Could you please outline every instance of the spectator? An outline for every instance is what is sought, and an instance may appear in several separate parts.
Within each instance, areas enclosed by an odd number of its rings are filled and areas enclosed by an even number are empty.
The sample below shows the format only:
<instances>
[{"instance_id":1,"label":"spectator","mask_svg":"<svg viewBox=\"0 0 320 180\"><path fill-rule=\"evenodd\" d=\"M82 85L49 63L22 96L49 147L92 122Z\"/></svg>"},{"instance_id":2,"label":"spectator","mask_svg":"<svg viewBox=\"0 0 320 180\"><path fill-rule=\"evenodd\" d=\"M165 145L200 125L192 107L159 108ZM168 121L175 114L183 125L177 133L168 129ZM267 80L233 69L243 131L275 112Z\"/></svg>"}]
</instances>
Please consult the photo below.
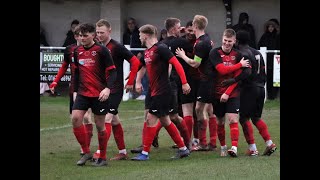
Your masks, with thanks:
<instances>
[{"instance_id":1,"label":"spectator","mask_svg":"<svg viewBox=\"0 0 320 180\"><path fill-rule=\"evenodd\" d=\"M275 29L277 30L276 43L276 49L279 50L280 50L280 24L278 20L274 18L273 18L268 21L272 21L275 22L276 26Z\"/></svg>"},{"instance_id":2,"label":"spectator","mask_svg":"<svg viewBox=\"0 0 320 180\"><path fill-rule=\"evenodd\" d=\"M136 20L135 19L135 18L130 17L127 21L127 28L123 35L123 45L130 45L130 48L142 48L141 42L139 38L139 32ZM147 94L148 88L148 78L146 73L142 79L142 82L143 90L141 94L141 95L136 98L138 100L144 100ZM142 56L142 52L144 51L131 50L131 51L139 60ZM135 96L136 94L132 95Z\"/></svg>"},{"instance_id":3,"label":"spectator","mask_svg":"<svg viewBox=\"0 0 320 180\"><path fill-rule=\"evenodd\" d=\"M167 37L167 30L166 29L162 29L160 34L160 38L159 41L161 41Z\"/></svg>"},{"instance_id":4,"label":"spectator","mask_svg":"<svg viewBox=\"0 0 320 180\"><path fill-rule=\"evenodd\" d=\"M130 48L141 48L141 42L139 38L139 32L137 24L135 19L131 17L131 18L128 19L127 24L127 28L123 35L123 44L126 45L130 45ZM140 59L142 55L142 51L138 51L134 50L131 52L138 57Z\"/></svg>"},{"instance_id":5,"label":"spectator","mask_svg":"<svg viewBox=\"0 0 320 180\"><path fill-rule=\"evenodd\" d=\"M236 32L238 32L240 30L244 30L248 32L250 36L249 46L254 48L258 47L256 46L256 42L255 31L252 24L249 24L249 15L245 12L241 12L239 16L238 24L235 25L231 28Z\"/></svg>"},{"instance_id":6,"label":"spectator","mask_svg":"<svg viewBox=\"0 0 320 180\"><path fill-rule=\"evenodd\" d=\"M77 42L75 38L74 37L74 31L76 26L80 24L80 22L79 21L75 19L75 21L74 19L71 23L70 29L67 33L66 36L67 36L65 40L63 45L61 46L65 47L69 45L74 44Z\"/></svg>"},{"instance_id":7,"label":"spectator","mask_svg":"<svg viewBox=\"0 0 320 180\"><path fill-rule=\"evenodd\" d=\"M274 21L270 20L269 20L265 23L264 28L264 33L261 37L258 43L258 47L267 47L268 50L275 50L280 49L280 43L278 34L276 29L277 25ZM276 98L278 93L279 88L277 87L273 87L273 61L274 53L267 53L267 85L266 83L267 89L267 98L271 100Z\"/></svg>"}]
</instances>

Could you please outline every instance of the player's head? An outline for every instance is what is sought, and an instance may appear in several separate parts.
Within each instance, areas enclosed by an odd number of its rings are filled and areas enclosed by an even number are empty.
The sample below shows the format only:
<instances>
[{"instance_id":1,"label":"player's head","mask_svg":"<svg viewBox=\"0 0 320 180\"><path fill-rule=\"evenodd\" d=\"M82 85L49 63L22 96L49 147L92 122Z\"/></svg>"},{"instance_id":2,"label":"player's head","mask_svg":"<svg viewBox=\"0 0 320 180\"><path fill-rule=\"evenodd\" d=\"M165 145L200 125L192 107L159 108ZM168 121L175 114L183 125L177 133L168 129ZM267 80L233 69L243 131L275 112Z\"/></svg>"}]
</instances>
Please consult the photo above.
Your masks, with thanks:
<instances>
[{"instance_id":1,"label":"player's head","mask_svg":"<svg viewBox=\"0 0 320 180\"><path fill-rule=\"evenodd\" d=\"M145 24L147 25L144 25L139 28L139 32L140 40L142 44L142 46L145 46L147 41L149 41L151 39L155 39L153 38L157 39L157 33L158 35L157 29L156 27L150 24Z\"/></svg>"},{"instance_id":2,"label":"player's head","mask_svg":"<svg viewBox=\"0 0 320 180\"><path fill-rule=\"evenodd\" d=\"M177 18L176 18L171 17L166 19L164 24L166 29L169 33L170 34L176 37L179 37L180 36L181 26L180 20Z\"/></svg>"},{"instance_id":3,"label":"player's head","mask_svg":"<svg viewBox=\"0 0 320 180\"><path fill-rule=\"evenodd\" d=\"M250 37L248 32L244 30L239 30L236 34L236 38L238 46L239 45L247 45L249 43Z\"/></svg>"},{"instance_id":4,"label":"player's head","mask_svg":"<svg viewBox=\"0 0 320 180\"><path fill-rule=\"evenodd\" d=\"M93 24L89 23L83 23L85 24L81 24L79 28L80 28L79 37L80 35L81 44L85 46L89 46L93 44L94 43L93 39L95 38L95 26Z\"/></svg>"},{"instance_id":5,"label":"player's head","mask_svg":"<svg viewBox=\"0 0 320 180\"><path fill-rule=\"evenodd\" d=\"M202 15L195 15L192 23L193 25L193 29L196 30L205 30L206 27L208 23L208 21L206 17Z\"/></svg>"},{"instance_id":6,"label":"player's head","mask_svg":"<svg viewBox=\"0 0 320 180\"><path fill-rule=\"evenodd\" d=\"M233 46L236 42L236 32L232 29L225 29L223 33L222 42L222 48L224 52L229 52L231 51Z\"/></svg>"},{"instance_id":7,"label":"player's head","mask_svg":"<svg viewBox=\"0 0 320 180\"><path fill-rule=\"evenodd\" d=\"M192 25L192 20L188 21L185 27L186 38L190 41L192 41L196 39L196 37L194 33L193 26L192 28L193 23Z\"/></svg>"},{"instance_id":8,"label":"player's head","mask_svg":"<svg viewBox=\"0 0 320 180\"><path fill-rule=\"evenodd\" d=\"M110 34L111 36L111 26L109 22L108 21L104 19L100 19L96 24L96 33L98 41L102 43L106 43L110 38L111 40Z\"/></svg>"}]
</instances>

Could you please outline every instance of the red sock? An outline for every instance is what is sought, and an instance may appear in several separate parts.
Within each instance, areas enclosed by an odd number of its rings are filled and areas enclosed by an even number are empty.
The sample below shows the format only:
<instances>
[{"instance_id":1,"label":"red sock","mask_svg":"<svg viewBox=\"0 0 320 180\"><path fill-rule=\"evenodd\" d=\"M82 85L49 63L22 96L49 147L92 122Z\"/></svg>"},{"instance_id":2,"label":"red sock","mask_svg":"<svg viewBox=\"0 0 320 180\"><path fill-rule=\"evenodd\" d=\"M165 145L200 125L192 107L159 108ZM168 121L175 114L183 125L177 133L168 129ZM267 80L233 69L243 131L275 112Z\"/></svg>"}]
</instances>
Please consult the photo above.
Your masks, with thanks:
<instances>
[{"instance_id":1,"label":"red sock","mask_svg":"<svg viewBox=\"0 0 320 180\"><path fill-rule=\"evenodd\" d=\"M229 124L230 128L230 132L231 142L232 146L236 146L237 148L238 144L239 132L238 123L231 123Z\"/></svg>"},{"instance_id":2,"label":"red sock","mask_svg":"<svg viewBox=\"0 0 320 180\"><path fill-rule=\"evenodd\" d=\"M225 140L225 125L224 124L222 125L218 125L217 128L217 132L218 138L220 142L221 147L222 146L226 145Z\"/></svg>"},{"instance_id":3,"label":"red sock","mask_svg":"<svg viewBox=\"0 0 320 180\"><path fill-rule=\"evenodd\" d=\"M162 126L161 122L159 121L161 120L159 120L156 126L156 136L160 135L159 134L160 129L161 131Z\"/></svg>"},{"instance_id":4,"label":"red sock","mask_svg":"<svg viewBox=\"0 0 320 180\"><path fill-rule=\"evenodd\" d=\"M174 123L171 122L170 125L166 126L165 128L171 137L172 139L175 143L176 145L177 143L178 148L184 147L185 146L184 142L183 142L181 137L177 128L174 124Z\"/></svg>"},{"instance_id":5,"label":"red sock","mask_svg":"<svg viewBox=\"0 0 320 180\"><path fill-rule=\"evenodd\" d=\"M91 141L93 134L93 125L91 124L85 124L86 131L87 131L88 145L90 148Z\"/></svg>"},{"instance_id":6,"label":"red sock","mask_svg":"<svg viewBox=\"0 0 320 180\"><path fill-rule=\"evenodd\" d=\"M113 126L112 125L112 129L114 137L114 138L116 142L118 149L121 150L125 149L124 134L123 129L121 123L118 124Z\"/></svg>"},{"instance_id":7,"label":"red sock","mask_svg":"<svg viewBox=\"0 0 320 180\"><path fill-rule=\"evenodd\" d=\"M83 153L90 153L90 148L89 148L87 140L88 140L87 135L87 133L84 125L82 124L81 126L77 128L73 128L73 132L79 144L80 144L83 151Z\"/></svg>"},{"instance_id":8,"label":"red sock","mask_svg":"<svg viewBox=\"0 0 320 180\"><path fill-rule=\"evenodd\" d=\"M217 121L215 116L210 118L209 119L209 128L210 140L210 144L214 146L216 146L217 132Z\"/></svg>"},{"instance_id":9,"label":"red sock","mask_svg":"<svg viewBox=\"0 0 320 180\"><path fill-rule=\"evenodd\" d=\"M151 145L156 134L156 127L148 127L146 126L143 137L143 151L150 152Z\"/></svg>"},{"instance_id":10,"label":"red sock","mask_svg":"<svg viewBox=\"0 0 320 180\"><path fill-rule=\"evenodd\" d=\"M184 120L181 121L181 122L176 125L177 129L179 130L180 134L184 141L184 144L187 145L190 143L190 137L187 126Z\"/></svg>"},{"instance_id":11,"label":"red sock","mask_svg":"<svg viewBox=\"0 0 320 180\"><path fill-rule=\"evenodd\" d=\"M99 146L98 150L100 150L100 158L104 159L104 160L106 159L107 145L109 139L111 135L112 128L111 123L105 123L105 131L99 132L98 133L98 138ZM105 150L102 151L102 150L103 149ZM102 146L102 148L101 150L101 148Z\"/></svg>"},{"instance_id":12,"label":"red sock","mask_svg":"<svg viewBox=\"0 0 320 180\"><path fill-rule=\"evenodd\" d=\"M183 121L185 121L186 127L187 125L189 135L189 139L191 139L192 131L194 123L193 118L192 116L185 116L184 118L183 116Z\"/></svg>"},{"instance_id":13,"label":"red sock","mask_svg":"<svg viewBox=\"0 0 320 180\"><path fill-rule=\"evenodd\" d=\"M254 140L253 128L251 122L248 120L247 120L243 123L241 123L241 124L245 138L248 144L253 144L255 143Z\"/></svg>"},{"instance_id":14,"label":"red sock","mask_svg":"<svg viewBox=\"0 0 320 180\"><path fill-rule=\"evenodd\" d=\"M142 139L141 137L142 141L142 146L144 141L144 139L143 141L145 134L145 133L147 126L146 122L144 122L142 133Z\"/></svg>"},{"instance_id":15,"label":"red sock","mask_svg":"<svg viewBox=\"0 0 320 180\"><path fill-rule=\"evenodd\" d=\"M200 129L198 129L199 133L198 131L199 136L200 144L205 145L207 145L206 136L206 131L208 123L208 120L204 119L202 120L200 120L198 128Z\"/></svg>"},{"instance_id":16,"label":"red sock","mask_svg":"<svg viewBox=\"0 0 320 180\"><path fill-rule=\"evenodd\" d=\"M259 131L260 134L264 140L265 141L270 140L270 135L268 131L268 128L265 122L261 119L259 120L255 123L255 125Z\"/></svg>"}]
</instances>

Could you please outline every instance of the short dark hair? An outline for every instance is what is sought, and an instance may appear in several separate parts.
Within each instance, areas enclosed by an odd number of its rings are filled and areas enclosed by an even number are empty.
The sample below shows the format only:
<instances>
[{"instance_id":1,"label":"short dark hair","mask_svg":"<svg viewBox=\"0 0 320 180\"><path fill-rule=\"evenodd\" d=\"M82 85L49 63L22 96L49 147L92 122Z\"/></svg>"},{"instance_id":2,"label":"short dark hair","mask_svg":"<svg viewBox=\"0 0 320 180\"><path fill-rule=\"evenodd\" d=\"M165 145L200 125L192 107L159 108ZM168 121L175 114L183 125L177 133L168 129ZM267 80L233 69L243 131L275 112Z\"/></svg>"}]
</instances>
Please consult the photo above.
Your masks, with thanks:
<instances>
[{"instance_id":1,"label":"short dark hair","mask_svg":"<svg viewBox=\"0 0 320 180\"><path fill-rule=\"evenodd\" d=\"M172 28L177 24L180 23L180 20L176 18L171 17L166 19L164 24L167 31L168 31Z\"/></svg>"},{"instance_id":2,"label":"short dark hair","mask_svg":"<svg viewBox=\"0 0 320 180\"><path fill-rule=\"evenodd\" d=\"M193 25L192 22L194 21L191 20L187 22L185 27L188 27Z\"/></svg>"},{"instance_id":3,"label":"short dark hair","mask_svg":"<svg viewBox=\"0 0 320 180\"><path fill-rule=\"evenodd\" d=\"M85 24L81 24L79 28L80 28L80 31L82 34L87 33L95 33L95 26L93 24L89 23L83 23Z\"/></svg>"},{"instance_id":4,"label":"short dark hair","mask_svg":"<svg viewBox=\"0 0 320 180\"><path fill-rule=\"evenodd\" d=\"M71 22L71 27L74 23L75 24L77 25L81 23L76 19L75 19Z\"/></svg>"}]
</instances>

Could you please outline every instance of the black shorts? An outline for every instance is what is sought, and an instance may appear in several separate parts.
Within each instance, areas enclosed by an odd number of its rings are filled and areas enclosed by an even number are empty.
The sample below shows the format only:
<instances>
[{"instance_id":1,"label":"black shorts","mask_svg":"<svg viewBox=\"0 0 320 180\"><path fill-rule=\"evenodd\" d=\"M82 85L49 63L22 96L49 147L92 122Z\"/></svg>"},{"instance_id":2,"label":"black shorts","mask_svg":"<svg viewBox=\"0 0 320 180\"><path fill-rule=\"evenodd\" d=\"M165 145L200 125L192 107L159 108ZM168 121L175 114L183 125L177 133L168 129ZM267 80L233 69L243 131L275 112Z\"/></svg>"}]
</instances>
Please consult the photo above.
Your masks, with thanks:
<instances>
[{"instance_id":1,"label":"black shorts","mask_svg":"<svg viewBox=\"0 0 320 180\"><path fill-rule=\"evenodd\" d=\"M102 102L98 100L98 97L89 97L83 96L78 94L75 101L73 106L73 110L83 110L87 111L90 107L95 115L104 115L108 113L108 100Z\"/></svg>"},{"instance_id":2,"label":"black shorts","mask_svg":"<svg viewBox=\"0 0 320 180\"><path fill-rule=\"evenodd\" d=\"M240 103L240 97L235 97L233 98L229 98L227 102L224 103L220 102L220 99L214 99L213 101L214 113L218 118L224 117L225 113L239 113Z\"/></svg>"},{"instance_id":3,"label":"black shorts","mask_svg":"<svg viewBox=\"0 0 320 180\"><path fill-rule=\"evenodd\" d=\"M263 106L264 108L265 91L264 87L250 86L251 87L247 86L245 87L241 87L240 98L240 117L249 118L259 118L262 116Z\"/></svg>"},{"instance_id":4,"label":"black shorts","mask_svg":"<svg viewBox=\"0 0 320 180\"><path fill-rule=\"evenodd\" d=\"M123 91L119 91L111 94L110 95L108 99L109 103L108 109L108 112L114 115L117 115L118 113L118 109L119 105L121 102L123 95Z\"/></svg>"},{"instance_id":5,"label":"black shorts","mask_svg":"<svg viewBox=\"0 0 320 180\"><path fill-rule=\"evenodd\" d=\"M170 93L166 93L168 94L163 94L150 97L150 106L149 113L150 113L158 117L159 118L165 116L169 114L169 105L170 101L168 97L170 97Z\"/></svg>"},{"instance_id":6,"label":"black shorts","mask_svg":"<svg viewBox=\"0 0 320 180\"><path fill-rule=\"evenodd\" d=\"M70 114L72 114L72 110L74 102L73 99L73 94L70 94L69 92L69 110Z\"/></svg>"},{"instance_id":7,"label":"black shorts","mask_svg":"<svg viewBox=\"0 0 320 180\"><path fill-rule=\"evenodd\" d=\"M171 93L170 97L168 98L170 99L169 106L169 112L170 114L174 114L178 113L179 109L178 91L178 89L177 85L175 81L170 81Z\"/></svg>"},{"instance_id":8,"label":"black shorts","mask_svg":"<svg viewBox=\"0 0 320 180\"><path fill-rule=\"evenodd\" d=\"M212 103L213 97L212 95L213 91L213 79L206 81L199 81L199 82L197 90L196 100L203 103Z\"/></svg>"},{"instance_id":9,"label":"black shorts","mask_svg":"<svg viewBox=\"0 0 320 180\"><path fill-rule=\"evenodd\" d=\"M182 90L182 86L180 82L180 86L178 86L178 96L179 94L181 104L194 103L196 101L196 97L199 85L199 80L195 80L191 78L189 78L188 81L189 87L190 85L191 90L189 94L183 94Z\"/></svg>"}]
</instances>

